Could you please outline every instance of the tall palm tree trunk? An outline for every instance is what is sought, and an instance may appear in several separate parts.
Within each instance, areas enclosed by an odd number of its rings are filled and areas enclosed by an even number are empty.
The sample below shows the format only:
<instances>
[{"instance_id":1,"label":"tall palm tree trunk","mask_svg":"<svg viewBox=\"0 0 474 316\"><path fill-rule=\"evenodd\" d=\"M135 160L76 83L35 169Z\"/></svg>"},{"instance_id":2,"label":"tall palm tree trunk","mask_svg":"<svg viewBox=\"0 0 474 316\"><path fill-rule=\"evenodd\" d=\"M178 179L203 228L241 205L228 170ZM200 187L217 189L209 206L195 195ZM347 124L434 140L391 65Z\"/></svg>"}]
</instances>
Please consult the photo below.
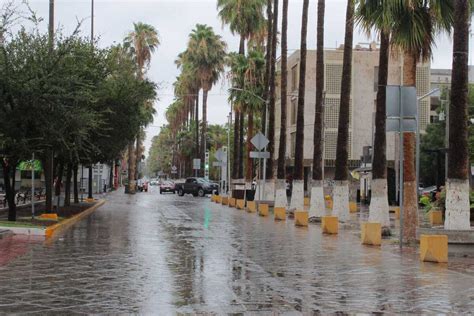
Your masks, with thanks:
<instances>
[{"instance_id":1,"label":"tall palm tree trunk","mask_svg":"<svg viewBox=\"0 0 474 316\"><path fill-rule=\"evenodd\" d=\"M314 125L313 148L313 158L312 183L311 190L310 217L322 217L325 213L324 187L323 170L323 127L324 129L323 122L324 113L323 102L323 95L325 75L324 64L324 30L325 8L325 0L318 0L317 27L317 47L316 70L316 93L315 116Z\"/></svg>"},{"instance_id":2,"label":"tall palm tree trunk","mask_svg":"<svg viewBox=\"0 0 474 316\"><path fill-rule=\"evenodd\" d=\"M268 121L268 126L267 135L269 143L266 150L270 153L270 157L267 161L267 165L266 176L267 179L273 179L274 165L274 138L275 130L274 132L275 120L275 109L276 71L276 54L277 46L278 24L278 8L279 2L278 0L274 0L273 7L272 37L271 67L270 76L270 84L268 108L268 114L269 116ZM274 192L273 192L270 197L273 201Z\"/></svg>"},{"instance_id":3,"label":"tall palm tree trunk","mask_svg":"<svg viewBox=\"0 0 474 316\"><path fill-rule=\"evenodd\" d=\"M201 139L201 160L202 164L205 164L205 160L206 146L207 148L206 142L206 138L207 118L207 105L208 91L210 91L206 88L203 88L202 116ZM205 175L205 171L203 168L203 176Z\"/></svg>"},{"instance_id":4,"label":"tall palm tree trunk","mask_svg":"<svg viewBox=\"0 0 474 316\"><path fill-rule=\"evenodd\" d=\"M287 40L288 18L288 0L283 0L282 15L281 46L281 73L280 106L280 111L281 115L280 120L280 129L278 153L277 174L277 180L275 186L276 191L275 198L275 207L287 207L286 186L286 165L285 161L286 157L286 139L287 135L286 131L287 127L287 78L288 74L287 67Z\"/></svg>"},{"instance_id":5,"label":"tall palm tree trunk","mask_svg":"<svg viewBox=\"0 0 474 316\"><path fill-rule=\"evenodd\" d=\"M299 80L298 99L296 135L295 154L295 164L293 178L293 187L291 201L291 209L302 210L304 209L304 129L305 85L306 69L307 41L307 34L308 14L309 0L304 0L303 3L302 19L301 36Z\"/></svg>"},{"instance_id":6,"label":"tall palm tree trunk","mask_svg":"<svg viewBox=\"0 0 474 316\"><path fill-rule=\"evenodd\" d=\"M448 172L446 202L446 210L445 229L470 230L470 224L469 181L469 172L468 129L467 125L468 119L468 75L469 39L470 9L469 0L458 0L454 2L455 4L455 11L453 43L453 58L452 75L451 96L449 126L449 141Z\"/></svg>"},{"instance_id":7,"label":"tall palm tree trunk","mask_svg":"<svg viewBox=\"0 0 474 316\"><path fill-rule=\"evenodd\" d=\"M352 52L353 40L354 18L354 0L348 0L347 5L345 35L344 48L343 65L341 85L340 103L338 129L335 176L335 185L333 191L333 197L334 203L333 210L335 215L338 216L340 221L347 221L349 218L349 198L348 175L348 167L349 151L348 151L350 107L351 90L352 68Z\"/></svg>"},{"instance_id":8,"label":"tall palm tree trunk","mask_svg":"<svg viewBox=\"0 0 474 316\"><path fill-rule=\"evenodd\" d=\"M403 241L406 242L412 242L416 241L416 230L418 226L418 207L416 181L415 156L415 143L416 137L414 132L406 132L403 137L403 152L404 160L403 164L404 170L404 181L403 185L404 193L403 207L404 211L404 218ZM403 76L404 86L416 87L417 59L412 53L405 53L404 55Z\"/></svg>"},{"instance_id":9,"label":"tall palm tree trunk","mask_svg":"<svg viewBox=\"0 0 474 316\"><path fill-rule=\"evenodd\" d=\"M79 202L79 198L78 179L78 165L76 164L74 164L73 169L73 190L74 204L80 203ZM81 180L82 182L82 179Z\"/></svg>"},{"instance_id":10,"label":"tall palm tree trunk","mask_svg":"<svg viewBox=\"0 0 474 316\"><path fill-rule=\"evenodd\" d=\"M247 115L248 119L247 134L247 139L246 143L247 147L247 153L251 153L249 152L252 151L252 147L251 140L254 135L254 125L253 112L249 110ZM251 182L253 177L253 159L249 157L251 156L248 154L245 156L247 157L246 162L246 173L245 178L247 182Z\"/></svg>"},{"instance_id":11,"label":"tall palm tree trunk","mask_svg":"<svg viewBox=\"0 0 474 316\"><path fill-rule=\"evenodd\" d=\"M135 160L135 165L136 163L135 170L135 180L138 180L139 178L139 166L141 162L142 152L142 141L143 143L142 137L143 129L141 128L139 133L136 139L136 146L135 151L136 149Z\"/></svg>"},{"instance_id":12,"label":"tall palm tree trunk","mask_svg":"<svg viewBox=\"0 0 474 316\"><path fill-rule=\"evenodd\" d=\"M375 127L373 167L373 172L371 186L372 193L369 210L369 221L381 223L385 228L390 226L387 184L386 144L386 88L388 77L389 56L390 46L390 36L388 32L382 30L381 35L381 43L379 55L379 62L378 85L376 104Z\"/></svg>"},{"instance_id":13,"label":"tall palm tree trunk","mask_svg":"<svg viewBox=\"0 0 474 316\"><path fill-rule=\"evenodd\" d=\"M238 150L237 154L238 160L238 166L237 177L241 180L244 176L244 156L243 158L244 152L244 145L243 141L244 137L244 128L245 116L242 107L237 114L236 112L236 116L239 115L239 127L237 141L238 139ZM240 55L245 55L245 40L244 36L241 35L240 39L239 52ZM240 87L238 88L242 88L244 87Z\"/></svg>"},{"instance_id":14,"label":"tall palm tree trunk","mask_svg":"<svg viewBox=\"0 0 474 316\"><path fill-rule=\"evenodd\" d=\"M72 168L72 164L70 163L68 163L66 169L66 173L65 192L64 206L68 206L70 205L71 195L71 186Z\"/></svg>"},{"instance_id":15,"label":"tall palm tree trunk","mask_svg":"<svg viewBox=\"0 0 474 316\"><path fill-rule=\"evenodd\" d=\"M234 131L233 153L233 159L232 178L234 179L238 179L239 161L239 150L240 152L239 143L240 119L239 110L235 110Z\"/></svg>"},{"instance_id":16,"label":"tall palm tree trunk","mask_svg":"<svg viewBox=\"0 0 474 316\"><path fill-rule=\"evenodd\" d=\"M196 148L195 151L195 156L196 158L200 157L199 151L200 153L199 140L199 89L197 89L195 97L195 143Z\"/></svg>"},{"instance_id":17,"label":"tall palm tree trunk","mask_svg":"<svg viewBox=\"0 0 474 316\"><path fill-rule=\"evenodd\" d=\"M128 188L126 192L129 194L135 194L136 190L135 171L135 157L134 142L133 140L129 142L128 147Z\"/></svg>"},{"instance_id":18,"label":"tall palm tree trunk","mask_svg":"<svg viewBox=\"0 0 474 316\"><path fill-rule=\"evenodd\" d=\"M273 24L272 0L267 0L267 32L266 49L266 53L265 58L266 62L265 66L266 66L264 81L264 85L263 98L264 100L268 100L269 92L269 85L271 73L272 55L272 46L273 30L272 32ZM261 130L265 133L265 127L267 119L266 114L267 109L266 108L267 106L266 103L262 113L262 125Z\"/></svg>"}]
</instances>

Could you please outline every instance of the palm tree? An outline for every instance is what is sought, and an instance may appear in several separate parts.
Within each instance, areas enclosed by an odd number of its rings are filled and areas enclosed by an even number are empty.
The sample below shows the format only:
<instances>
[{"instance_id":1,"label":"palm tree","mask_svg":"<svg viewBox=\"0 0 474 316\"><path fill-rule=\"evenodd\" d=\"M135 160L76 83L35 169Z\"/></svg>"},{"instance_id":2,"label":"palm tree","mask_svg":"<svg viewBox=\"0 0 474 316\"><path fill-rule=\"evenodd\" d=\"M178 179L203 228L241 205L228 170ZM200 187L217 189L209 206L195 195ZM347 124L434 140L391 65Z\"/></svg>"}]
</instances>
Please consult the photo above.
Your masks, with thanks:
<instances>
[{"instance_id":1,"label":"palm tree","mask_svg":"<svg viewBox=\"0 0 474 316\"><path fill-rule=\"evenodd\" d=\"M306 45L307 37L308 12L309 0L304 0L303 3L302 19L301 36L299 80L297 117L295 154L295 163L293 179L294 179L291 201L291 209L302 210L304 209L304 167L303 163L304 157L304 109L306 66L307 44Z\"/></svg>"},{"instance_id":2,"label":"palm tree","mask_svg":"<svg viewBox=\"0 0 474 316\"><path fill-rule=\"evenodd\" d=\"M202 106L201 148L201 160L204 161L204 154L206 151L206 142L205 142L207 122L207 102L208 92L217 81L224 69L224 65L226 53L226 44L221 38L221 36L215 34L212 28L206 25L197 24L189 36L188 48L186 58L193 66L196 70L196 73L203 91Z\"/></svg>"},{"instance_id":3,"label":"palm tree","mask_svg":"<svg viewBox=\"0 0 474 316\"><path fill-rule=\"evenodd\" d=\"M324 79L324 29L325 7L325 0L318 0L317 36L316 87L315 124L314 122L313 153L312 188L311 190L310 217L323 217L325 208L323 169L323 142L322 138L323 132L323 120L324 114L323 101Z\"/></svg>"},{"instance_id":4,"label":"palm tree","mask_svg":"<svg viewBox=\"0 0 474 316\"><path fill-rule=\"evenodd\" d=\"M469 161L468 138L468 71L470 14L471 10L469 0L455 0L453 46L453 60L451 94L449 126L449 141L448 172L446 200L446 212L445 229L470 230L470 225L469 180L469 172L468 167Z\"/></svg>"},{"instance_id":5,"label":"palm tree","mask_svg":"<svg viewBox=\"0 0 474 316\"><path fill-rule=\"evenodd\" d=\"M286 166L285 162L286 156L286 136L287 114L287 40L288 18L288 0L283 0L282 17L281 46L281 80L280 111L281 115L280 122L279 148L278 152L277 175L275 203L275 207L286 207L287 204L285 178L286 180Z\"/></svg>"},{"instance_id":6,"label":"palm tree","mask_svg":"<svg viewBox=\"0 0 474 316\"><path fill-rule=\"evenodd\" d=\"M264 22L263 9L265 6L265 0L248 0L244 2L240 0L217 0L217 7L219 11L219 15L223 23L228 24L232 34L240 34L240 39L239 54L245 55L245 41L249 39L257 30L261 30ZM233 150L234 154L233 175L234 179L243 177L243 147L244 113L240 112L237 107L235 113L234 136L234 143Z\"/></svg>"},{"instance_id":7,"label":"palm tree","mask_svg":"<svg viewBox=\"0 0 474 316\"><path fill-rule=\"evenodd\" d=\"M369 0L360 3L356 15L356 20L369 35L374 29L380 36L381 42L379 56L379 62L378 85L376 101L375 132L373 154L374 152L371 188L372 192L369 210L369 221L381 223L385 228L390 226L387 184L386 139L386 87L388 79L389 56L390 50L390 33L392 21L386 13L389 10L387 2L382 0Z\"/></svg>"},{"instance_id":8,"label":"palm tree","mask_svg":"<svg viewBox=\"0 0 474 316\"><path fill-rule=\"evenodd\" d=\"M453 23L453 6L451 1L439 0L412 0L408 1L401 0L393 1L390 12L386 13L391 15L393 23L391 27L392 35L391 41L393 45L401 49L403 53L403 86L416 86L416 81L417 65L418 61L423 61L428 60L431 56L436 34L442 30L449 32ZM418 225L418 211L415 162L415 133L405 133L403 138L404 152L404 181L403 185L404 195L403 205L404 209L404 223L403 240L406 242L412 242L416 240L416 229Z\"/></svg>"},{"instance_id":9,"label":"palm tree","mask_svg":"<svg viewBox=\"0 0 474 316\"><path fill-rule=\"evenodd\" d=\"M338 131L335 168L335 184L333 192L333 198L334 202L333 209L335 215L338 216L340 221L345 221L349 219L349 199L348 176L348 152L350 105L351 90L352 70L352 52L353 40L354 18L355 0L348 0L347 3L343 63L339 112Z\"/></svg>"},{"instance_id":10,"label":"palm tree","mask_svg":"<svg viewBox=\"0 0 474 316\"><path fill-rule=\"evenodd\" d=\"M133 23L134 29L128 34L124 40L124 47L131 55L137 66L137 76L139 79L143 79L146 69L149 65L151 60L151 56L160 44L158 33L154 27L148 24L139 22L137 23ZM129 185L128 192L133 194L135 191L135 181L137 180L138 176L137 160L142 156L142 137L138 133L136 141L136 150L133 154L134 148L133 142L128 145L129 159Z\"/></svg>"}]
</instances>

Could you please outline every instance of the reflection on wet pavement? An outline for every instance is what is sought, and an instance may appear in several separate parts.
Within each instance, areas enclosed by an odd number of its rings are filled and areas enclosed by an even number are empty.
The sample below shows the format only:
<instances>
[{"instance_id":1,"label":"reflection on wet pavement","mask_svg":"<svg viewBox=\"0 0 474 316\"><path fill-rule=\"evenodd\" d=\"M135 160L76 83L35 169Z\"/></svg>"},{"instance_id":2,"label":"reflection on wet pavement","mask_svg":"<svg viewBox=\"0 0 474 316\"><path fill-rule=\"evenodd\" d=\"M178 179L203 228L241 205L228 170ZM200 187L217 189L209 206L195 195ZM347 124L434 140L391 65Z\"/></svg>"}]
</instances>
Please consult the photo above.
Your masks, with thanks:
<instances>
[{"instance_id":1,"label":"reflection on wet pavement","mask_svg":"<svg viewBox=\"0 0 474 316\"><path fill-rule=\"evenodd\" d=\"M9 249L17 253L0 263L0 312L81 313L153 313L168 314L177 313L304 312L381 312L446 313L469 312L474 310L474 275L471 262L454 259L447 265L438 265L419 262L416 249L405 248L401 254L397 245L386 241L381 248L361 246L356 230L342 230L338 236L322 236L319 225L296 229L292 220L281 222L212 203L208 200L190 196L162 195L153 191L129 197L119 192L109 195L107 204L65 233L46 243L19 241L18 246L0 244L2 258L11 255Z\"/></svg>"}]
</instances>

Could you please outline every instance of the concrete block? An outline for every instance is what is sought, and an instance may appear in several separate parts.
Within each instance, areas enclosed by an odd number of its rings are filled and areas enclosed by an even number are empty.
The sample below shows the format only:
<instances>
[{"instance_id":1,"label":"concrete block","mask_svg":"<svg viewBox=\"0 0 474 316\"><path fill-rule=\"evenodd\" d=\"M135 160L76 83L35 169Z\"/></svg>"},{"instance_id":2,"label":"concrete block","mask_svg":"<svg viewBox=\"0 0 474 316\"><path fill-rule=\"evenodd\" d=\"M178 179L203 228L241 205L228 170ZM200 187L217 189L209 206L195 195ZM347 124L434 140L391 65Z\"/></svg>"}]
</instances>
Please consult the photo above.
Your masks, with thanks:
<instances>
[{"instance_id":1,"label":"concrete block","mask_svg":"<svg viewBox=\"0 0 474 316\"><path fill-rule=\"evenodd\" d=\"M257 211L257 206L255 201L248 201L247 204L247 212L252 213L258 212Z\"/></svg>"},{"instance_id":2,"label":"concrete block","mask_svg":"<svg viewBox=\"0 0 474 316\"><path fill-rule=\"evenodd\" d=\"M321 218L321 222L322 232L325 234L338 234L338 229L339 225L338 218L337 216L324 216Z\"/></svg>"},{"instance_id":3,"label":"concrete block","mask_svg":"<svg viewBox=\"0 0 474 316\"><path fill-rule=\"evenodd\" d=\"M228 202L229 207L236 207L236 199L234 198L229 198L229 204Z\"/></svg>"},{"instance_id":4,"label":"concrete block","mask_svg":"<svg viewBox=\"0 0 474 316\"><path fill-rule=\"evenodd\" d=\"M221 202L222 205L228 205L228 201L230 199L227 197L222 197Z\"/></svg>"},{"instance_id":5,"label":"concrete block","mask_svg":"<svg viewBox=\"0 0 474 316\"><path fill-rule=\"evenodd\" d=\"M351 202L350 201L349 206L350 213L356 213L358 211L358 207L356 202Z\"/></svg>"},{"instance_id":6,"label":"concrete block","mask_svg":"<svg viewBox=\"0 0 474 316\"><path fill-rule=\"evenodd\" d=\"M274 219L277 220L286 220L286 209L283 207L275 207L274 210Z\"/></svg>"},{"instance_id":7,"label":"concrete block","mask_svg":"<svg viewBox=\"0 0 474 316\"><path fill-rule=\"evenodd\" d=\"M442 211L438 210L431 210L429 213L429 220L431 225L434 226L438 225L442 225L444 224L442 215Z\"/></svg>"},{"instance_id":8,"label":"concrete block","mask_svg":"<svg viewBox=\"0 0 474 316\"><path fill-rule=\"evenodd\" d=\"M421 261L441 263L448 263L448 239L447 235L420 235L420 259Z\"/></svg>"},{"instance_id":9,"label":"concrete block","mask_svg":"<svg viewBox=\"0 0 474 316\"><path fill-rule=\"evenodd\" d=\"M236 201L236 205L237 209L239 209L244 210L245 208L245 200L241 199L237 199Z\"/></svg>"},{"instance_id":10,"label":"concrete block","mask_svg":"<svg viewBox=\"0 0 474 316\"><path fill-rule=\"evenodd\" d=\"M380 246L381 244L381 238L382 232L381 223L370 222L366 222L361 224L361 238L362 244L369 245Z\"/></svg>"},{"instance_id":11,"label":"concrete block","mask_svg":"<svg viewBox=\"0 0 474 316\"><path fill-rule=\"evenodd\" d=\"M259 215L265 217L269 215L269 205L267 204L259 204L258 208L259 210Z\"/></svg>"},{"instance_id":12,"label":"concrete block","mask_svg":"<svg viewBox=\"0 0 474 316\"><path fill-rule=\"evenodd\" d=\"M333 201L331 197L332 196L326 195L325 198L325 204L326 208L332 210L333 208Z\"/></svg>"},{"instance_id":13,"label":"concrete block","mask_svg":"<svg viewBox=\"0 0 474 316\"><path fill-rule=\"evenodd\" d=\"M39 217L39 218L44 219L52 220L54 221L58 221L58 218L57 214L53 213L49 213L51 214L45 213L47 214L41 214Z\"/></svg>"},{"instance_id":14,"label":"concrete block","mask_svg":"<svg viewBox=\"0 0 474 316\"><path fill-rule=\"evenodd\" d=\"M301 226L306 227L308 226L308 222L309 214L307 211L295 211L294 214L295 222L295 226Z\"/></svg>"},{"instance_id":15,"label":"concrete block","mask_svg":"<svg viewBox=\"0 0 474 316\"><path fill-rule=\"evenodd\" d=\"M304 206L310 206L310 198L309 197L305 197L304 200Z\"/></svg>"},{"instance_id":16,"label":"concrete block","mask_svg":"<svg viewBox=\"0 0 474 316\"><path fill-rule=\"evenodd\" d=\"M216 197L216 202L217 204L221 204L222 202L222 196L218 195Z\"/></svg>"}]
</instances>

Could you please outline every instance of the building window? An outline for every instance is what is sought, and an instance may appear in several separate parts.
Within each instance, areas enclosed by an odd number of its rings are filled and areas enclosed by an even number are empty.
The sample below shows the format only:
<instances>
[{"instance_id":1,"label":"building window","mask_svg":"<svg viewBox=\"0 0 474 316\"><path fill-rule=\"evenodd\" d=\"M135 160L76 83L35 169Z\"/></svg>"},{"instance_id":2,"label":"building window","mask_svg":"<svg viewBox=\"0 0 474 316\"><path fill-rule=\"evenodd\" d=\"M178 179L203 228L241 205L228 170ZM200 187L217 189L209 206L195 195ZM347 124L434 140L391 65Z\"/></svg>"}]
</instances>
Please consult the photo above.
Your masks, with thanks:
<instances>
[{"instance_id":1,"label":"building window","mask_svg":"<svg viewBox=\"0 0 474 316\"><path fill-rule=\"evenodd\" d=\"M291 125L295 125L296 124L297 110L297 98L293 98L291 101Z\"/></svg>"},{"instance_id":2,"label":"building window","mask_svg":"<svg viewBox=\"0 0 474 316\"><path fill-rule=\"evenodd\" d=\"M297 70L298 64L297 64L293 66L291 70L291 90L292 92L297 90L298 88L298 68Z\"/></svg>"},{"instance_id":3,"label":"building window","mask_svg":"<svg viewBox=\"0 0 474 316\"><path fill-rule=\"evenodd\" d=\"M327 64L326 67L326 90L327 94L340 94L341 89L342 71L342 65L338 64Z\"/></svg>"}]
</instances>

